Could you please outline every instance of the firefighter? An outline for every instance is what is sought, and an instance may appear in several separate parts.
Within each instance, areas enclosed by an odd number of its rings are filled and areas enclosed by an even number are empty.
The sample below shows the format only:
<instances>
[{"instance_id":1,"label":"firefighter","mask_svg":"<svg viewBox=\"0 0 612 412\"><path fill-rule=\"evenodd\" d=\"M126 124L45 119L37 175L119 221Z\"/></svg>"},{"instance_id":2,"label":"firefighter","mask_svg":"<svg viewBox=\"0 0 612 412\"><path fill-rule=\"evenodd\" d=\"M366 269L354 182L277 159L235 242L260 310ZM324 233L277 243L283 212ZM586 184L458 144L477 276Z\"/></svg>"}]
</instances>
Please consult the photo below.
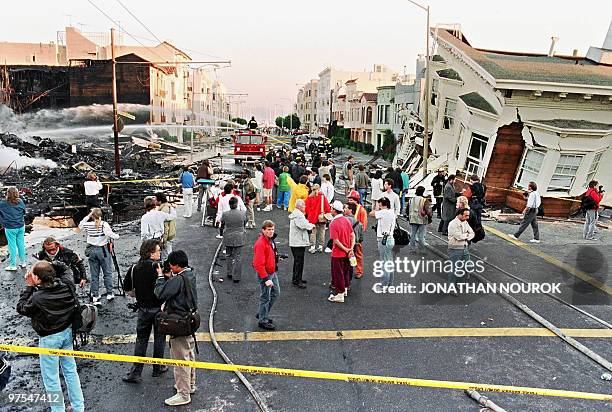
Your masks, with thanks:
<instances>
[{"instance_id":1,"label":"firefighter","mask_svg":"<svg viewBox=\"0 0 612 412\"><path fill-rule=\"evenodd\" d=\"M247 126L250 131L255 131L258 127L258 125L255 119L254 120L254 116L252 116L252 117L248 123L248 126Z\"/></svg>"}]
</instances>

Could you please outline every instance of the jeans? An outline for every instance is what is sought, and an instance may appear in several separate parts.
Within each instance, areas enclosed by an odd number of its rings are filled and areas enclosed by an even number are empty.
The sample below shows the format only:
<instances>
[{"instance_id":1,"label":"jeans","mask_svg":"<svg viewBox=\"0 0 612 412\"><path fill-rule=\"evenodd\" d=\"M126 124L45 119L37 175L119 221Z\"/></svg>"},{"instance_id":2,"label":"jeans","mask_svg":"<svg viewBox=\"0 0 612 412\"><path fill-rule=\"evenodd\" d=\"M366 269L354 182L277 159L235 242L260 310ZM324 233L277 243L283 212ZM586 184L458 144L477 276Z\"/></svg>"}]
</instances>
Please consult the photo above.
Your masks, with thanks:
<instances>
[{"instance_id":1,"label":"jeans","mask_svg":"<svg viewBox=\"0 0 612 412\"><path fill-rule=\"evenodd\" d=\"M410 224L411 230L411 234L409 248L410 251L415 251L418 249L425 249L426 246L425 241L426 227L428 226L424 224Z\"/></svg>"},{"instance_id":2,"label":"jeans","mask_svg":"<svg viewBox=\"0 0 612 412\"><path fill-rule=\"evenodd\" d=\"M91 283L90 292L93 297L100 297L99 288L99 281L100 271L103 271L104 281L104 285L106 290L106 294L113 294L112 265L112 260L111 255L106 246L103 247L87 245L90 250L88 259L91 278Z\"/></svg>"},{"instance_id":3,"label":"jeans","mask_svg":"<svg viewBox=\"0 0 612 412\"><path fill-rule=\"evenodd\" d=\"M278 278L276 273L273 274L269 275L269 279L273 281L273 286L269 287L265 285L265 281L259 277L260 294L259 315L259 323L269 322L269 314L274 304L280 295L280 288Z\"/></svg>"},{"instance_id":4,"label":"jeans","mask_svg":"<svg viewBox=\"0 0 612 412\"><path fill-rule=\"evenodd\" d=\"M42 377L46 392L50 395L53 401L57 400L57 402L50 402L51 412L64 412L65 408L59 374L60 365L66 386L71 406L75 412L84 412L84 400L81 387L80 380L77 370L75 359L71 357L44 355L40 355L40 365ZM47 336L41 336L39 340L39 347L43 348L73 350L73 343L72 326L70 326L63 331ZM58 398L53 398L58 394Z\"/></svg>"},{"instance_id":5,"label":"jeans","mask_svg":"<svg viewBox=\"0 0 612 412\"><path fill-rule=\"evenodd\" d=\"M593 237L598 217L598 211L594 209L590 210L587 210L585 216L585 223L583 229L583 237L586 239ZM12 257L12 252L11 255Z\"/></svg>"},{"instance_id":6,"label":"jeans","mask_svg":"<svg viewBox=\"0 0 612 412\"><path fill-rule=\"evenodd\" d=\"M305 251L306 247L291 247L291 251L294 259L293 262L293 273L292 280L293 284L298 284L302 282L303 269L304 265L304 259Z\"/></svg>"},{"instance_id":7,"label":"jeans","mask_svg":"<svg viewBox=\"0 0 612 412\"><path fill-rule=\"evenodd\" d=\"M444 197L436 197L436 202L432 207L432 212L435 211L437 211L437 218L440 219L441 219L442 204L443 198Z\"/></svg>"},{"instance_id":8,"label":"jeans","mask_svg":"<svg viewBox=\"0 0 612 412\"><path fill-rule=\"evenodd\" d=\"M440 232L444 235L448 235L448 227L450 223L450 220L441 220L440 223L438 230Z\"/></svg>"},{"instance_id":9,"label":"jeans","mask_svg":"<svg viewBox=\"0 0 612 412\"><path fill-rule=\"evenodd\" d=\"M317 246L322 249L325 243L325 235L326 223L316 223L309 236L310 244L311 248L316 248Z\"/></svg>"},{"instance_id":10,"label":"jeans","mask_svg":"<svg viewBox=\"0 0 612 412\"><path fill-rule=\"evenodd\" d=\"M165 335L158 333L157 329L155 326L155 317L160 310L160 308L138 308L137 328L137 335L134 350L134 356L145 357L152 328L154 335L153 358L164 358L165 342ZM131 370L132 374L140 376L143 369L143 363L135 363ZM154 365L153 370L155 371L160 369L161 365Z\"/></svg>"},{"instance_id":11,"label":"jeans","mask_svg":"<svg viewBox=\"0 0 612 412\"><path fill-rule=\"evenodd\" d=\"M360 200L359 203L363 206L365 203L366 198L367 194L367 188L358 188L357 190L360 196Z\"/></svg>"},{"instance_id":12,"label":"jeans","mask_svg":"<svg viewBox=\"0 0 612 412\"><path fill-rule=\"evenodd\" d=\"M449 259L452 263L454 272L448 272L448 281L451 283L457 283L458 278L463 277L466 273L462 269L458 269L457 262L461 261L466 262L471 260L468 247L466 246L462 249L449 249L448 251Z\"/></svg>"},{"instance_id":13,"label":"jeans","mask_svg":"<svg viewBox=\"0 0 612 412\"><path fill-rule=\"evenodd\" d=\"M401 191L400 195L399 193L400 201L400 214L406 213L405 212L405 199L406 193L405 191Z\"/></svg>"},{"instance_id":14,"label":"jeans","mask_svg":"<svg viewBox=\"0 0 612 412\"><path fill-rule=\"evenodd\" d=\"M191 217L192 215L193 203L193 188L183 188L182 190L183 194L183 198L185 211L185 216Z\"/></svg>"},{"instance_id":15,"label":"jeans","mask_svg":"<svg viewBox=\"0 0 612 412\"><path fill-rule=\"evenodd\" d=\"M394 276L394 271L384 271L384 262L393 261L394 259L392 250L394 246L394 239L391 233L387 238L386 244L384 246L382 243L382 238L377 239L379 255L379 259L383 262L383 272L381 284L384 286L388 286L392 285Z\"/></svg>"},{"instance_id":16,"label":"jeans","mask_svg":"<svg viewBox=\"0 0 612 412\"><path fill-rule=\"evenodd\" d=\"M198 196L197 205L197 211L201 211L202 200L204 196L205 192L206 193L209 186L208 184L200 184Z\"/></svg>"},{"instance_id":17,"label":"jeans","mask_svg":"<svg viewBox=\"0 0 612 412\"><path fill-rule=\"evenodd\" d=\"M241 281L242 265L241 256L242 246L226 246L226 258L227 272L227 276L231 278L235 281Z\"/></svg>"},{"instance_id":18,"label":"jeans","mask_svg":"<svg viewBox=\"0 0 612 412\"><path fill-rule=\"evenodd\" d=\"M518 238L526 229L531 224L533 231L534 239L539 240L539 230L537 222L537 209L530 209L525 215L522 221L518 230L515 234L515 237Z\"/></svg>"},{"instance_id":19,"label":"jeans","mask_svg":"<svg viewBox=\"0 0 612 412\"><path fill-rule=\"evenodd\" d=\"M25 226L21 226L23 227L13 229L5 228L5 234L7 239L10 256L10 266L17 266L17 255L19 255L20 262L23 264L27 264L27 259L24 239L25 233Z\"/></svg>"},{"instance_id":20,"label":"jeans","mask_svg":"<svg viewBox=\"0 0 612 412\"><path fill-rule=\"evenodd\" d=\"M281 206L282 205L286 210L288 207L289 201L291 193L290 191L278 191L277 194L277 206Z\"/></svg>"}]
</instances>

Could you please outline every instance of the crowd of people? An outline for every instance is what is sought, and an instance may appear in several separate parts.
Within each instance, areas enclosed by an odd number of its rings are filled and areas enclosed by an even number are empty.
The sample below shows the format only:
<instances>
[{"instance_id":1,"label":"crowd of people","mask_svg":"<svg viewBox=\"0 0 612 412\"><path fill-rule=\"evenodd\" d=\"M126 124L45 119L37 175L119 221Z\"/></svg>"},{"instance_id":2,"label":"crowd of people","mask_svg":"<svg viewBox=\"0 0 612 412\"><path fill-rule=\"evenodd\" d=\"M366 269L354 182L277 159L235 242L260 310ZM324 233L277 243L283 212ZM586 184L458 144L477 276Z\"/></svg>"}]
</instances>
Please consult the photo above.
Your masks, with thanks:
<instances>
[{"instance_id":1,"label":"crowd of people","mask_svg":"<svg viewBox=\"0 0 612 412\"><path fill-rule=\"evenodd\" d=\"M485 232L481 223L487 189L475 175L458 191L455 176L440 168L430 184L434 192L429 196L424 186L416 186L414 196L408 196L410 176L400 169L377 170L370 173L350 155L337 172L333 159L319 155L308 168L302 153L293 150L285 153L276 152L252 169L246 169L235 179L215 180L212 165L205 160L194 174L186 167L177 178L183 192L184 218L191 218L194 199L194 188L198 190L197 211L212 212L212 224L218 228L217 238L222 239L226 262L226 277L237 284L243 277L245 247L249 247L248 230L259 228L260 232L253 246L252 267L259 281L259 304L256 316L259 327L265 330L277 329L270 312L281 295L278 271L279 261L290 258L278 251L276 224L265 216L275 207L286 212L289 225L288 244L292 255L291 284L298 289L306 289L309 278L304 269L308 254L329 253L330 293L326 300L335 303L346 303L352 283L364 276L364 235L368 230L368 217L373 218L379 261L392 262L397 249L394 235L400 216L407 218L410 229L409 253L425 252L428 225L432 224L435 211L440 221L437 231L448 238L448 256L453 263L470 260L469 245L485 238ZM26 286L17 305L18 312L31 318L34 330L40 335L40 347L72 350L72 317L77 297L74 290L88 285L92 304L102 306L100 280L101 273L107 303L114 301L113 268L113 244L119 237L104 219L98 196L101 186L96 175L90 172L86 182L86 201L92 210L78 225L86 236L85 260L51 236L46 238L36 256L38 260L25 275ZM194 360L197 349L193 328L165 333L157 320L163 315L189 316L197 312L196 270L190 266L186 252L172 249L176 234L177 209L162 192L146 196L140 226L141 242L138 260L129 269L123 283L123 289L137 301L132 307L137 314L134 356L145 356L150 336L153 332L153 357L164 358L166 337L170 335L170 354L173 359ZM10 187L0 205L0 222L4 226L10 253L8 272L27 267L24 237L26 207L16 188ZM59 382L60 364L73 411L84 411L84 402L74 358L40 355L43 384L48 392L62 392ZM531 225L535 243L540 242L537 219L542 206L536 183L530 181L526 196L526 205L518 231L508 235L516 239ZM176 366L174 372L176 394L164 401L169 406L188 405L196 389L195 368ZM582 201L586 216L583 237L592 240L604 191L597 181L591 181ZM123 378L126 383L142 383L143 364L134 364ZM394 271L383 263L382 286L394 284ZM158 377L169 371L165 365L153 365L152 377ZM336 182L344 191L346 202L342 202L335 193ZM464 274L449 273L448 282L457 283ZM61 396L51 410L64 410ZM264 220L258 225L256 217Z\"/></svg>"}]
</instances>

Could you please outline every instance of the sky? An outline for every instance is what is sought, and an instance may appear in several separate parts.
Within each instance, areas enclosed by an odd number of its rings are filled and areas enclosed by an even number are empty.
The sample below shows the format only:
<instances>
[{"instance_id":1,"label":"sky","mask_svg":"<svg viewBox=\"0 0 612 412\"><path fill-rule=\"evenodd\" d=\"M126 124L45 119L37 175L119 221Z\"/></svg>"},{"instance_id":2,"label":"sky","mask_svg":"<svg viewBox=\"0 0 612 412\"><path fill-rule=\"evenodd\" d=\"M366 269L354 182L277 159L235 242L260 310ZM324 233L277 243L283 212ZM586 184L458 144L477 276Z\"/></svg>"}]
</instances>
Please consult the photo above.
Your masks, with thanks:
<instances>
[{"instance_id":1,"label":"sky","mask_svg":"<svg viewBox=\"0 0 612 412\"><path fill-rule=\"evenodd\" d=\"M159 39L169 41L196 60L231 60L231 67L216 70L216 74L228 87L230 93L247 93L248 97L234 97L235 101L244 100L243 110L261 117L278 112L288 112L301 84L315 78L327 66L356 71L371 69L374 64L384 64L399 72L415 73L415 57L425 52L426 12L405 0L309 0L303 1L253 0L219 1L186 0L171 2L155 2L148 0L120 0ZM431 25L459 23L464 34L474 47L503 50L547 53L553 35L559 37L556 49L560 54L571 54L573 49L578 49L580 55L586 54L588 47L602 45L612 17L612 1L600 0L567 1L531 0L498 1L490 0L450 1L446 0L424 0L420 3L431 7ZM115 25L89 2L96 5L144 45L156 45L154 37L115 0L57 0L51 1L31 0L26 3L10 2L2 5L4 18L0 27L0 41L19 42L48 42L56 40L56 32L71 24L85 32L106 32ZM134 39L125 34L125 43L139 45Z\"/></svg>"}]
</instances>

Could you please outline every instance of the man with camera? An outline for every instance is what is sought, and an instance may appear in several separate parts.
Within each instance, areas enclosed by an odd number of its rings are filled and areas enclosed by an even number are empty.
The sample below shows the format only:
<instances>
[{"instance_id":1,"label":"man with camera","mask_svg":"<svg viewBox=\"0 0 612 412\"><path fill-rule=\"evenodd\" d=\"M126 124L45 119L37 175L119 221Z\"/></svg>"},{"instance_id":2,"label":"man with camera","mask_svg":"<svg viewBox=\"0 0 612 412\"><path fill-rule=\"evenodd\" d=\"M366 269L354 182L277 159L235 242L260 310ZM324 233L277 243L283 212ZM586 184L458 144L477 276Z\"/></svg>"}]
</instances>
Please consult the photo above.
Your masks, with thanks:
<instances>
[{"instance_id":1,"label":"man with camera","mask_svg":"<svg viewBox=\"0 0 612 412\"><path fill-rule=\"evenodd\" d=\"M598 218L599 205L604 196L604 190L602 184L600 186L598 181L593 180L589 182L587 191L584 193L582 203L585 213L585 222L583 230L583 238L589 240L597 240L594 236L595 231ZM595 188L599 185L599 189Z\"/></svg>"},{"instance_id":2,"label":"man with camera","mask_svg":"<svg viewBox=\"0 0 612 412\"><path fill-rule=\"evenodd\" d=\"M154 333L153 358L164 358L165 340L165 335L159 333L155 324L155 318L160 309L163 302L155 296L154 291L161 251L160 242L154 239L148 239L143 242L140 248L140 260L129 269L124 280L124 290L136 296L136 303L127 306L138 313L137 322L137 334L134 352L134 356L145 357L152 328ZM143 363L135 363L128 374L121 379L125 382L132 383L140 383L143 367ZM154 365L152 376L157 377L168 371L168 367L164 365Z\"/></svg>"},{"instance_id":3,"label":"man with camera","mask_svg":"<svg viewBox=\"0 0 612 412\"><path fill-rule=\"evenodd\" d=\"M54 237L50 236L43 241L42 249L36 256L37 259L52 262L61 262L66 265L71 269L74 278L73 282L83 288L87 281L87 277L84 262L74 251L61 245Z\"/></svg>"},{"instance_id":4,"label":"man with camera","mask_svg":"<svg viewBox=\"0 0 612 412\"><path fill-rule=\"evenodd\" d=\"M185 252L181 250L171 252L163 268L158 265L156 270L158 275L154 291L155 295L159 300L164 302L164 313L180 315L186 317L197 312L197 301L196 278L195 270L188 265L188 258ZM171 406L185 405L191 403L191 396L196 390L196 369L188 366L174 366L174 374L176 394L165 400L165 404ZM170 354L173 359L195 361L195 355L196 343L194 337L196 332L187 326L189 330L185 330L170 336Z\"/></svg>"},{"instance_id":5,"label":"man with camera","mask_svg":"<svg viewBox=\"0 0 612 412\"><path fill-rule=\"evenodd\" d=\"M32 269L25 276L25 282L27 286L20 296L17 306L17 312L32 319L32 326L39 336L39 347L43 348L73 350L73 319L75 315L75 296L71 278L68 284L65 279L59 277L54 268L53 264L47 261L39 261L33 265ZM51 411L63 411L65 408L60 379L60 366L72 408L76 412L84 412L84 400L76 364L73 357L64 356L40 355L40 369L44 385L50 400ZM67 267L61 263L57 263L61 266Z\"/></svg>"}]
</instances>

